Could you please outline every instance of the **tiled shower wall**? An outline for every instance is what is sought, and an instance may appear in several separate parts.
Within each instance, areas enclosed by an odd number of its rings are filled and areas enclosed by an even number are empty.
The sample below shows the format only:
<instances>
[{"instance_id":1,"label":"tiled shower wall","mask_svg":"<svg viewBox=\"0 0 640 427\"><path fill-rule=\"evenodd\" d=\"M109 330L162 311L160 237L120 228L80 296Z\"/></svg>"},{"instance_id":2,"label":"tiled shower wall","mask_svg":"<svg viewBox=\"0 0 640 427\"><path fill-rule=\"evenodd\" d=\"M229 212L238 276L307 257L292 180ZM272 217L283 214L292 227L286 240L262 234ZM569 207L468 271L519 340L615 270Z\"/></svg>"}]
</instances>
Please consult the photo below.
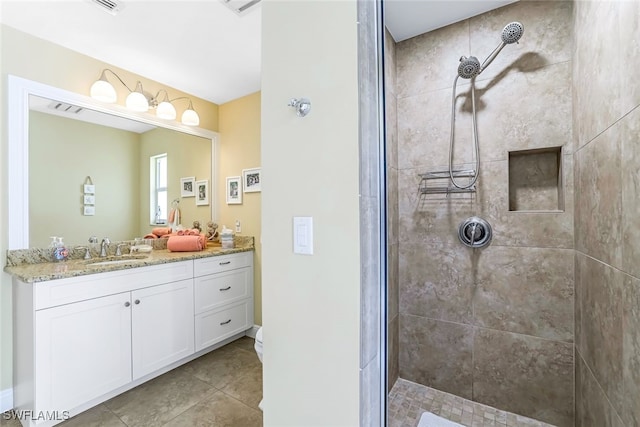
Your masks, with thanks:
<instances>
[{"instance_id":1,"label":"tiled shower wall","mask_svg":"<svg viewBox=\"0 0 640 427\"><path fill-rule=\"evenodd\" d=\"M398 238L398 177L397 114L395 44L389 32L385 30L384 48L385 118L385 137L387 142L386 165L387 189L387 322L387 372L388 392L394 386L399 374L399 353L398 344L399 334L399 316L398 255L399 251Z\"/></svg>"},{"instance_id":2,"label":"tiled shower wall","mask_svg":"<svg viewBox=\"0 0 640 427\"><path fill-rule=\"evenodd\" d=\"M395 84L387 101L397 102L397 163L399 298L399 377L559 426L572 426L574 410L574 310L573 157L571 77L572 59L571 40L572 2L521 1L508 6L399 43L395 47ZM511 21L521 21L526 28L520 44L507 46L475 83L481 168L477 194L435 198L418 195L419 173L447 169L452 85L461 55L476 55L481 61L499 44L501 29ZM527 202L528 211L509 211L509 152L561 146L559 176L560 195L557 209L549 209L548 200L538 206L535 200ZM456 104L456 163L471 162L471 125L469 81L460 79ZM458 243L457 224L473 214L489 220L495 233L491 246L473 251ZM514 172L533 178L547 166L531 161ZM389 185L394 185L394 162L388 166ZM393 337L393 306L390 302L389 337ZM390 343L390 363L394 354ZM389 257L393 266L393 248ZM391 283L389 299L393 299Z\"/></svg>"},{"instance_id":3,"label":"tiled shower wall","mask_svg":"<svg viewBox=\"0 0 640 427\"><path fill-rule=\"evenodd\" d=\"M628 1L576 1L574 7L574 55L573 90L574 110L576 215L575 219L576 267L576 427L640 426L640 95L640 81L637 75L640 64L640 0Z\"/></svg>"}]
</instances>

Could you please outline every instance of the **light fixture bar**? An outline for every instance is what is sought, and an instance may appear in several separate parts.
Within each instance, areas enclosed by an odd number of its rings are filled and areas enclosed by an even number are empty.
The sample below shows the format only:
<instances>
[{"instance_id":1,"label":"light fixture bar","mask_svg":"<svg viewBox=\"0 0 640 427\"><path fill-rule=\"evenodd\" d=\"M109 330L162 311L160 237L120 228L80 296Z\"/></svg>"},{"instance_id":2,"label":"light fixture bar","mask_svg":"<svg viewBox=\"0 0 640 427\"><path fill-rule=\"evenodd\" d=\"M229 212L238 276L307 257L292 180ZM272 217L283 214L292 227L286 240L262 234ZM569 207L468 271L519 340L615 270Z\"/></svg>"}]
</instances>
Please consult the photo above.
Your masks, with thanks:
<instances>
[{"instance_id":1,"label":"light fixture bar","mask_svg":"<svg viewBox=\"0 0 640 427\"><path fill-rule=\"evenodd\" d=\"M150 94L144 92L141 81L137 81L134 91L126 85L126 84L116 73L109 69L104 69L101 74L99 79L93 83L90 92L92 98L105 102L112 103L116 102L117 96L115 89L107 79L106 74L107 71L114 75L123 86L130 92L126 99L126 107L132 111L141 112L148 112L150 108L155 108L157 117L166 120L175 120L177 115L173 102L177 100L184 99L189 101L188 108L182 113L181 120L182 123L189 126L199 126L200 119L197 113L193 108L191 99L187 97L179 97L170 100L166 90L160 89L154 97ZM159 102L159 95L164 92L164 97Z\"/></svg>"}]
</instances>

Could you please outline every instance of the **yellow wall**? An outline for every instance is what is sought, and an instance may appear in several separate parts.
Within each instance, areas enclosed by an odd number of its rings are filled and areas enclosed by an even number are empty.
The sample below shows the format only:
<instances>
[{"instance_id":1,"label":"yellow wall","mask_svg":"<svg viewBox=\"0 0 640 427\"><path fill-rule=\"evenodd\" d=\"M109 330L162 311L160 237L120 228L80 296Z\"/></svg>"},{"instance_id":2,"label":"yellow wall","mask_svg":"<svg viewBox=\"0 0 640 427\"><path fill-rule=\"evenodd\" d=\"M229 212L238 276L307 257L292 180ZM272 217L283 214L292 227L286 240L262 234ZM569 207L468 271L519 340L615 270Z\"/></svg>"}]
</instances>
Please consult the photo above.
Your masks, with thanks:
<instances>
[{"instance_id":1,"label":"yellow wall","mask_svg":"<svg viewBox=\"0 0 640 427\"><path fill-rule=\"evenodd\" d=\"M131 218L138 218L141 197L138 182L138 169L140 146L139 134L31 110L29 120L29 163L30 167L29 194L29 209L30 247L47 247L51 236L62 236L68 245L86 245L90 235L107 236L115 241L131 239L138 235L138 224ZM87 176L91 176L96 189L96 211L94 216L83 216L83 185Z\"/></svg>"},{"instance_id":2,"label":"yellow wall","mask_svg":"<svg viewBox=\"0 0 640 427\"><path fill-rule=\"evenodd\" d=\"M199 221L203 231L206 231L206 224L211 218L211 204L196 206L196 197L180 198L180 178L195 176L196 180L211 180L211 140L162 128L158 128L141 134L141 146L139 172L139 180L143 197L139 226L141 236L151 232L150 217L148 197L150 189L149 183L150 169L150 156L167 153L168 165L168 191L169 209L171 209L171 201L178 199L181 213L181 223L186 228L192 227L194 219Z\"/></svg>"},{"instance_id":3,"label":"yellow wall","mask_svg":"<svg viewBox=\"0 0 640 427\"><path fill-rule=\"evenodd\" d=\"M264 426L359 426L360 282L358 83L357 52L357 1L268 1L262 2L262 166L264 182L262 189L263 257L262 279L264 340ZM314 255L292 254L292 220L293 216L313 216ZM299 119L287 103L292 97L308 97L311 101L311 112L307 117Z\"/></svg>"},{"instance_id":4,"label":"yellow wall","mask_svg":"<svg viewBox=\"0 0 640 427\"><path fill-rule=\"evenodd\" d=\"M220 228L224 225L235 230L235 220L241 220L241 235L254 236L256 249L254 256L254 324L262 325L262 304L261 281L262 252L261 237L261 192L243 193L242 204L234 205L227 205L224 198L225 192L226 176L242 176L242 169L261 167L260 134L261 123L260 108L261 96L258 92L221 105L219 109L219 118L221 139L220 150L220 156L222 160L219 165L220 170L218 194L220 194L220 217L218 221Z\"/></svg>"},{"instance_id":5,"label":"yellow wall","mask_svg":"<svg viewBox=\"0 0 640 427\"><path fill-rule=\"evenodd\" d=\"M90 86L100 75L102 69L108 67L114 70L127 82L140 80L147 91L154 93L161 88L167 89L172 97L185 96L189 95L152 81L43 40L33 37L4 25L0 25L0 56L1 78L0 92L2 103L2 115L0 119L0 129L2 133L0 159L3 159L2 171L6 170L7 146L7 117L6 113L7 75L11 74L74 92L88 95ZM10 389L12 382L12 365L11 361L12 345L11 277L3 272L0 277L0 391ZM218 132L218 105L190 96L195 109L201 117L200 127ZM7 211L6 198L2 198L0 213L0 263L3 267L6 263L7 237ZM0 176L0 192L6 194L8 185L4 171ZM114 83L122 104L127 90ZM178 115L182 111L178 107Z\"/></svg>"}]
</instances>

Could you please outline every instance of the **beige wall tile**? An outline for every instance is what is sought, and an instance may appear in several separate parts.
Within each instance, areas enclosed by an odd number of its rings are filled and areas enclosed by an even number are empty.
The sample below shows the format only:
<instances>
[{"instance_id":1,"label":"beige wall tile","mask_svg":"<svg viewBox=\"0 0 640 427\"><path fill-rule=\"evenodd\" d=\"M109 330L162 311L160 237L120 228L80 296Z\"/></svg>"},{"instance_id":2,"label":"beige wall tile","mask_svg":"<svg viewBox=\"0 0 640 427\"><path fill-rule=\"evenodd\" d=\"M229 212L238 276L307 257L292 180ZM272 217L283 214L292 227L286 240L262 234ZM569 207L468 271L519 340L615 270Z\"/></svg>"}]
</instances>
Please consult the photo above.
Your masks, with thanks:
<instances>
[{"instance_id":1,"label":"beige wall tile","mask_svg":"<svg viewBox=\"0 0 640 427\"><path fill-rule=\"evenodd\" d=\"M576 280L580 282L582 305L581 322L581 334L579 351L600 385L616 410L620 412L622 407L623 389L622 385L623 379L622 358L623 348L623 294L624 276L622 272L589 257L578 254L577 261Z\"/></svg>"},{"instance_id":2,"label":"beige wall tile","mask_svg":"<svg viewBox=\"0 0 640 427\"><path fill-rule=\"evenodd\" d=\"M515 21L522 23L524 27L524 33L518 44L507 45L500 54L480 76L478 80L493 79L501 73L531 70L546 65L569 61L572 55L571 48L571 21L572 1L521 1L470 19L470 39L471 51L477 54L478 58L483 61L501 41L501 33L506 24Z\"/></svg>"},{"instance_id":3,"label":"beige wall tile","mask_svg":"<svg viewBox=\"0 0 640 427\"><path fill-rule=\"evenodd\" d=\"M574 248L573 163L571 155L564 155L563 160L563 184L564 212L515 212L509 211L508 192L508 161L482 162L480 176L478 183L477 203L481 208L476 212L491 223L494 235L492 245L561 248Z\"/></svg>"},{"instance_id":4,"label":"beige wall tile","mask_svg":"<svg viewBox=\"0 0 640 427\"><path fill-rule=\"evenodd\" d=\"M387 377L388 392L392 388L399 376L399 315L392 317L388 324L387 339L387 356L388 360Z\"/></svg>"},{"instance_id":5,"label":"beige wall tile","mask_svg":"<svg viewBox=\"0 0 640 427\"><path fill-rule=\"evenodd\" d=\"M622 56L619 71L620 75L621 97L621 113L625 114L640 104L640 79L638 79L638 67L640 63L640 2L636 0L626 0L617 2L619 9L619 25L618 25L620 48L619 52Z\"/></svg>"},{"instance_id":6,"label":"beige wall tile","mask_svg":"<svg viewBox=\"0 0 640 427\"><path fill-rule=\"evenodd\" d=\"M508 158L508 151L563 146L566 154L572 152L571 95L571 61L522 72L510 72L488 81L482 81L477 84L478 127L481 160L503 160Z\"/></svg>"},{"instance_id":7,"label":"beige wall tile","mask_svg":"<svg viewBox=\"0 0 640 427\"><path fill-rule=\"evenodd\" d=\"M610 404L598 383L581 357L580 353L576 353L576 422L576 427L623 427L624 425Z\"/></svg>"},{"instance_id":8,"label":"beige wall tile","mask_svg":"<svg viewBox=\"0 0 640 427\"><path fill-rule=\"evenodd\" d=\"M573 427L573 344L564 343L504 332L478 328L475 334L474 345L474 383L473 390L474 400L512 412L530 417L561 427Z\"/></svg>"},{"instance_id":9,"label":"beige wall tile","mask_svg":"<svg viewBox=\"0 0 640 427\"><path fill-rule=\"evenodd\" d=\"M472 359L473 327L449 322L443 322L416 316L400 314L400 377L404 379L433 387L439 390L454 394L468 399L472 398ZM450 345L455 342L455 346Z\"/></svg>"},{"instance_id":10,"label":"beige wall tile","mask_svg":"<svg viewBox=\"0 0 640 427\"><path fill-rule=\"evenodd\" d=\"M615 267L621 267L622 246L621 207L621 170L620 147L618 143L620 136L619 126L614 126L599 136L593 141L578 151L576 161L579 165L576 177L576 202L575 235L576 249Z\"/></svg>"},{"instance_id":11,"label":"beige wall tile","mask_svg":"<svg viewBox=\"0 0 640 427\"><path fill-rule=\"evenodd\" d=\"M388 245L387 276L388 274L387 287L387 318L390 319L394 318L399 312L399 246L397 243Z\"/></svg>"},{"instance_id":12,"label":"beige wall tile","mask_svg":"<svg viewBox=\"0 0 640 427\"><path fill-rule=\"evenodd\" d=\"M423 243L400 243L400 313L408 314L461 323L471 324L472 318L472 301L474 290L474 276L470 268L476 262L473 258L478 256L472 250L461 245L444 245L436 247ZM451 350L456 350L453 344Z\"/></svg>"},{"instance_id":13,"label":"beige wall tile","mask_svg":"<svg viewBox=\"0 0 640 427\"><path fill-rule=\"evenodd\" d=\"M632 426L640 425L640 280L626 276L625 281L623 320L623 397L621 417L627 425Z\"/></svg>"},{"instance_id":14,"label":"beige wall tile","mask_svg":"<svg viewBox=\"0 0 640 427\"><path fill-rule=\"evenodd\" d=\"M558 341L573 342L574 279L573 275L574 257L573 250L544 248L530 248L497 246L493 245L483 250L478 262L477 287L474 297L474 324L498 330L515 332Z\"/></svg>"},{"instance_id":15,"label":"beige wall tile","mask_svg":"<svg viewBox=\"0 0 640 427\"><path fill-rule=\"evenodd\" d=\"M469 45L468 20L458 23L421 35L412 38L397 44L396 58L397 64L397 93L399 98L450 87L457 72L460 55L468 55Z\"/></svg>"},{"instance_id":16,"label":"beige wall tile","mask_svg":"<svg viewBox=\"0 0 640 427\"><path fill-rule=\"evenodd\" d=\"M606 129L622 115L621 98L620 69L623 65L620 41L619 22L619 1L580 1L574 3L577 9L575 27L578 34L573 68L574 112L574 131L577 135L578 148L590 141Z\"/></svg>"},{"instance_id":17,"label":"beige wall tile","mask_svg":"<svg viewBox=\"0 0 640 427\"><path fill-rule=\"evenodd\" d=\"M622 267L624 271L636 277L640 278L640 231L639 221L640 207L640 108L636 108L633 112L626 116L619 122L620 132L619 143L621 147L621 159L622 175L621 179L622 207Z\"/></svg>"},{"instance_id":18,"label":"beige wall tile","mask_svg":"<svg viewBox=\"0 0 640 427\"><path fill-rule=\"evenodd\" d=\"M436 90L426 93L413 95L398 99L398 168L404 168L443 169L448 169L451 125L452 86L445 89ZM469 83L459 84L457 88L454 142L454 158L453 163L457 164L475 161L473 153L470 105L466 105L469 97Z\"/></svg>"}]
</instances>

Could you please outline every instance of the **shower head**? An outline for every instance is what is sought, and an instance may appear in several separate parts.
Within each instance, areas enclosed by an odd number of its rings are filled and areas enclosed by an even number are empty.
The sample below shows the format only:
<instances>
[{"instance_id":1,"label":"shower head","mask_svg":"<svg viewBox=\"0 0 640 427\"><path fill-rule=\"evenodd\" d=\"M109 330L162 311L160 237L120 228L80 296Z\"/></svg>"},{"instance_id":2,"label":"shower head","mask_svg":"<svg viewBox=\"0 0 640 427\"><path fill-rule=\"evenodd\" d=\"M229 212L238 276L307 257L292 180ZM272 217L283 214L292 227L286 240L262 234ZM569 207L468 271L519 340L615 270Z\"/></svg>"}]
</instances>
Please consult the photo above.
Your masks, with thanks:
<instances>
[{"instance_id":1,"label":"shower head","mask_svg":"<svg viewBox=\"0 0 640 427\"><path fill-rule=\"evenodd\" d=\"M503 42L507 44L517 43L522 36L524 31L524 28L522 24L518 22L511 22L504 27L501 37Z\"/></svg>"},{"instance_id":2,"label":"shower head","mask_svg":"<svg viewBox=\"0 0 640 427\"><path fill-rule=\"evenodd\" d=\"M472 56L467 57L463 56L460 59L460 63L458 67L458 75L463 78L467 79L471 79L479 74L481 65L479 61L476 57Z\"/></svg>"}]
</instances>

